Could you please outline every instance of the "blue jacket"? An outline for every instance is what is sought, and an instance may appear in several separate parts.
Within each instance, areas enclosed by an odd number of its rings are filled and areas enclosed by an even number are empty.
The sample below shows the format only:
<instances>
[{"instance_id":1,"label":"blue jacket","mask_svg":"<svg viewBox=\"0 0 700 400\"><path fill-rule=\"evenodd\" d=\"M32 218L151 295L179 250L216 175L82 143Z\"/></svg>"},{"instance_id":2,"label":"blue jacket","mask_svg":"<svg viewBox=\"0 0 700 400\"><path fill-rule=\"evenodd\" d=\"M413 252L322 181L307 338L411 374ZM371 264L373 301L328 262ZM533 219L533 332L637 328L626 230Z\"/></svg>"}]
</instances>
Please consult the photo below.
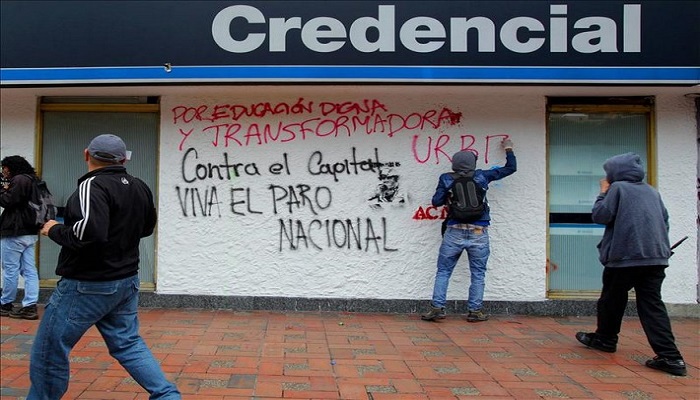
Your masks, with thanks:
<instances>
[{"instance_id":1,"label":"blue jacket","mask_svg":"<svg viewBox=\"0 0 700 400\"><path fill-rule=\"evenodd\" d=\"M476 169L474 172L474 181L485 190L488 190L488 184L493 181L502 179L516 172L517 168L517 164L515 154L511 149L506 152L506 165L503 167L497 167L487 170ZM432 205L436 207L442 206L447 203L454 180L453 173L445 173L440 175L438 185L432 199ZM485 212L479 220L471 224L485 226L490 225L490 208L485 196ZM452 225L460 222L448 218L447 225Z\"/></svg>"}]
</instances>

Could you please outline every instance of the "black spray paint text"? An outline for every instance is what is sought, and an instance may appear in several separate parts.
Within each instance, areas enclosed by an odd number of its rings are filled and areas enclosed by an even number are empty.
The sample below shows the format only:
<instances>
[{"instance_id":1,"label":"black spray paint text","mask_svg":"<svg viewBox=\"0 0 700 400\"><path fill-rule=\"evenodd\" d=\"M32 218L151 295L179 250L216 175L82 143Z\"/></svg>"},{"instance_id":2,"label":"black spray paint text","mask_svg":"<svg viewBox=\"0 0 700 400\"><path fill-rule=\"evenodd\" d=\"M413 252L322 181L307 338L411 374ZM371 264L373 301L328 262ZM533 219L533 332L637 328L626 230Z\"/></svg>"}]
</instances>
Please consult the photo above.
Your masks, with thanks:
<instances>
[{"instance_id":1,"label":"black spray paint text","mask_svg":"<svg viewBox=\"0 0 700 400\"><path fill-rule=\"evenodd\" d=\"M244 187L230 187L228 200L221 199L217 186L195 187L175 187L183 217L223 217L222 209L228 208L231 214L241 216L253 214L264 214L260 208L268 204L273 214L277 215L286 211L289 215L302 210L308 210L314 215L331 207L333 199L332 192L327 186L314 186L306 184L289 185L285 186L270 184L267 188L268 199L267 204L252 197L250 188Z\"/></svg>"},{"instance_id":2,"label":"black spray paint text","mask_svg":"<svg viewBox=\"0 0 700 400\"><path fill-rule=\"evenodd\" d=\"M371 248L378 253L383 252L393 252L399 249L389 247L387 233L387 221L383 216L379 224L368 218L358 218L354 220L348 218L344 219L314 219L309 222L292 219L279 219L279 248L280 252L287 250L312 249L320 251L324 249L343 249L364 251L368 252Z\"/></svg>"},{"instance_id":3,"label":"black spray paint text","mask_svg":"<svg viewBox=\"0 0 700 400\"><path fill-rule=\"evenodd\" d=\"M195 148L189 148L183 155L181 163L181 177L184 182L189 183L208 180L219 181L229 181L242 176L262 176L261 168L256 162L244 163L231 161L227 152L222 153L223 160L218 163L199 163L199 154ZM378 148L374 148L374 155L361 160L358 155L357 150L354 146L349 157L338 161L336 160L329 161L325 159L322 152L316 150L310 155L307 165L307 171L311 176L328 175L332 176L335 182L339 182L339 176L346 175L359 175L364 172L377 174L379 168L385 165L379 158ZM266 171L273 175L291 175L287 153L283 153L281 161L270 164Z\"/></svg>"}]
</instances>

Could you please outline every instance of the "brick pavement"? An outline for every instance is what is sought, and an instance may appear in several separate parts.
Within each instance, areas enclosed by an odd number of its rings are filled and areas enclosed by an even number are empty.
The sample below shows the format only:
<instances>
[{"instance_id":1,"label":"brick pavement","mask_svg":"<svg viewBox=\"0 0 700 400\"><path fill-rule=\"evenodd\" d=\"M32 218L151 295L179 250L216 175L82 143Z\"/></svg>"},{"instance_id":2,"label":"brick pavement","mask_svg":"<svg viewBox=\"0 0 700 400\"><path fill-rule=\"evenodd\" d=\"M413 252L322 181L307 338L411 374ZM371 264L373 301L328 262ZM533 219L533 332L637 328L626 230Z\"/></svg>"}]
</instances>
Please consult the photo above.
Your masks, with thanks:
<instances>
[{"instance_id":1,"label":"brick pavement","mask_svg":"<svg viewBox=\"0 0 700 400\"><path fill-rule=\"evenodd\" d=\"M176 382L185 399L210 400L259 399L358 399L371 400L394 399L464 399L476 397L495 399L700 399L700 319L673 319L674 334L690 368L688 377L676 377L647 368L643 364L652 354L637 318L625 318L617 354L602 353L580 346L573 336L576 331L593 329L595 317L494 316L489 322L467 323L462 315L451 315L445 320L435 323L421 321L416 314L381 314L198 310L141 308L141 334L162 364L167 376ZM71 382L65 399L148 399L147 395L110 356L98 332L93 327L71 353ZM0 397L4 400L24 399L28 389L29 352L38 321L13 320L3 316L1 320L1 378Z\"/></svg>"}]
</instances>

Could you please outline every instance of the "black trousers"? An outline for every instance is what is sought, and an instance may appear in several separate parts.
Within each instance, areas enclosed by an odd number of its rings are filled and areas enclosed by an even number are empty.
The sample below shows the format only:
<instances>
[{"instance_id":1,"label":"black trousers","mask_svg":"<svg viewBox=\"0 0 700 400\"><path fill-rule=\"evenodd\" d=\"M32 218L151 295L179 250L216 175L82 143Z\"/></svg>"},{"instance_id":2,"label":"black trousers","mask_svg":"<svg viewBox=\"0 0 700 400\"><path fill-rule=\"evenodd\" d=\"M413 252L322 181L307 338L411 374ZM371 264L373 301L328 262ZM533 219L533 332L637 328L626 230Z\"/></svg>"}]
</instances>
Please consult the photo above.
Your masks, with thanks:
<instances>
[{"instance_id":1,"label":"black trousers","mask_svg":"<svg viewBox=\"0 0 700 400\"><path fill-rule=\"evenodd\" d=\"M605 268L603 274L603 288L597 304L597 328L596 333L603 339L608 339L616 343L627 303L629 290L635 288L637 310L641 324L651 347L658 356L673 359L678 359L682 357L676 345L667 311L661 297L661 288L665 275L665 266L640 266L636 267Z\"/></svg>"}]
</instances>

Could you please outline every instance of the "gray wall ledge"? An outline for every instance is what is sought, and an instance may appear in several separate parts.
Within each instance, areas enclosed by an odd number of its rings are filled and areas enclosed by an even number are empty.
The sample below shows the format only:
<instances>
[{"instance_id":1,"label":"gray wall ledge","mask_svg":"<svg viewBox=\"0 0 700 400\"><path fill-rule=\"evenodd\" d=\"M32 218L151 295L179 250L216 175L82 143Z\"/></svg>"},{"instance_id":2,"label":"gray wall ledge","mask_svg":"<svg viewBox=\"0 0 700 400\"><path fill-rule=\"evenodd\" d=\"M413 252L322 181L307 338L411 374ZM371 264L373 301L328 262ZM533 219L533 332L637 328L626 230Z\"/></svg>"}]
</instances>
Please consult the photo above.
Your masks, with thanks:
<instances>
[{"instance_id":1,"label":"gray wall ledge","mask_svg":"<svg viewBox=\"0 0 700 400\"><path fill-rule=\"evenodd\" d=\"M410 314L426 312L429 305L429 300L368 299L272 297L252 296L223 296L160 294L152 292L141 292L139 306L147 308L202 309L216 309L240 311L252 311L256 310L302 312L342 312ZM494 315L578 316L596 316L596 300L544 300L542 301L484 301L484 308L487 313ZM700 318L700 304L666 304L670 317ZM448 301L446 311L450 314L467 314L467 301ZM626 316L637 316L635 301L630 299L626 311ZM54 289L41 289L39 302L45 304ZM17 298L22 299L21 290Z\"/></svg>"}]
</instances>

